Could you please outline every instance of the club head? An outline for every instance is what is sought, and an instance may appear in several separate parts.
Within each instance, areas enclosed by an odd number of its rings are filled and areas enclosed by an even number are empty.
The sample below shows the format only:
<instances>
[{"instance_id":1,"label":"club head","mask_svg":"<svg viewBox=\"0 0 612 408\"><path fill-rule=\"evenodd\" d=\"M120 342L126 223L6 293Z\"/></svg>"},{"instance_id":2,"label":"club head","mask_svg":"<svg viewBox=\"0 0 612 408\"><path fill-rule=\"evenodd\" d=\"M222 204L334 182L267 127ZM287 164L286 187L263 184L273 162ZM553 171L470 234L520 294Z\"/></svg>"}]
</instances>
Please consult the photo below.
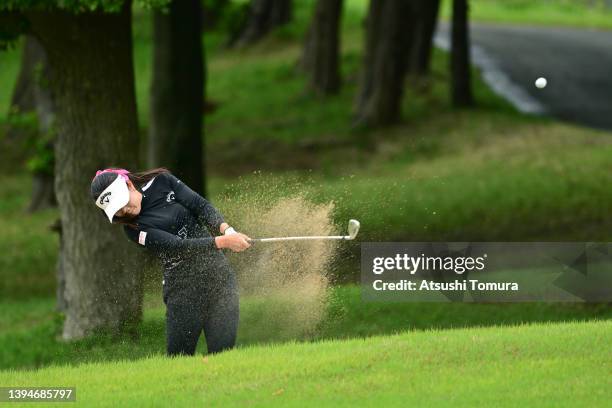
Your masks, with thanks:
<instances>
[{"instance_id":1,"label":"club head","mask_svg":"<svg viewBox=\"0 0 612 408\"><path fill-rule=\"evenodd\" d=\"M348 234L349 234L347 239L352 240L357 236L360 226L360 222L354 219L350 219L352 220L349 220L348 229Z\"/></svg>"}]
</instances>

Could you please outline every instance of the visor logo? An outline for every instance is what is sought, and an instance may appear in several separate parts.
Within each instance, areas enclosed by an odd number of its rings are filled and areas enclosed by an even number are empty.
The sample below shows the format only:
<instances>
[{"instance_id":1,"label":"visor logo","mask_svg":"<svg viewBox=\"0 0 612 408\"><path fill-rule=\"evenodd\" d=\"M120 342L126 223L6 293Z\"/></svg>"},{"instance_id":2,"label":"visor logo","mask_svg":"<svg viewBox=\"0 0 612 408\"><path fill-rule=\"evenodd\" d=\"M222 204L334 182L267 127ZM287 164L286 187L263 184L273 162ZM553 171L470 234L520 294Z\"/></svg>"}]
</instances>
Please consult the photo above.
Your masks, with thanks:
<instances>
[{"instance_id":1,"label":"visor logo","mask_svg":"<svg viewBox=\"0 0 612 408\"><path fill-rule=\"evenodd\" d=\"M109 203L112 192L107 192L100 197L99 201L100 205L104 205Z\"/></svg>"}]
</instances>

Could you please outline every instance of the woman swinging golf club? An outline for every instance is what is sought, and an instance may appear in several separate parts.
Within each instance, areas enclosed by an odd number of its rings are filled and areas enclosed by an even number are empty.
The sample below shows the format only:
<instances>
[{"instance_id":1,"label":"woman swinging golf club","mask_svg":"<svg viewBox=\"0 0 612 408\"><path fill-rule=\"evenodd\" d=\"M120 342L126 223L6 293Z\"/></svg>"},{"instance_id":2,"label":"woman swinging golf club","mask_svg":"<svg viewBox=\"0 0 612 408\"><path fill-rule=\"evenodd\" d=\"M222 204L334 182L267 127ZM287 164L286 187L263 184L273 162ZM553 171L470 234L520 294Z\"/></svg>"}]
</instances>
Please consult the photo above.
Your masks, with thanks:
<instances>
[{"instance_id":1,"label":"woman swinging golf club","mask_svg":"<svg viewBox=\"0 0 612 408\"><path fill-rule=\"evenodd\" d=\"M166 169L160 168L138 173L132 173L124 169L110 168L97 172L91 184L91 193L96 205L102 210L111 223L122 223L129 239L155 253L160 259L164 267L163 288L163 300L166 306L167 355L184 354L193 355L200 335L203 329L209 354L232 348L235 343L239 314L238 293L235 274L221 250L226 247L237 253L250 247L249 236L237 232L226 223L221 215L210 203L179 180Z\"/></svg>"}]
</instances>

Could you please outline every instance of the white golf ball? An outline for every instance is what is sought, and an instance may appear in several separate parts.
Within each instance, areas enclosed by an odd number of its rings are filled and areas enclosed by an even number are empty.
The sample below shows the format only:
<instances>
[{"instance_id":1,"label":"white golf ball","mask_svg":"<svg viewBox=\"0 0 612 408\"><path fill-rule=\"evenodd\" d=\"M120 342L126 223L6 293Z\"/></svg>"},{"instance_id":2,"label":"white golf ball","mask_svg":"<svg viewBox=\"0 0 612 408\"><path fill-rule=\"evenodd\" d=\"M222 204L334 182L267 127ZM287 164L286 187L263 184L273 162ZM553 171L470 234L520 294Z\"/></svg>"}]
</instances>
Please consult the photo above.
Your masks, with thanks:
<instances>
[{"instance_id":1,"label":"white golf ball","mask_svg":"<svg viewBox=\"0 0 612 408\"><path fill-rule=\"evenodd\" d=\"M540 89L545 88L547 84L547 80L545 78L541 77L540 76L535 82L536 87Z\"/></svg>"}]
</instances>

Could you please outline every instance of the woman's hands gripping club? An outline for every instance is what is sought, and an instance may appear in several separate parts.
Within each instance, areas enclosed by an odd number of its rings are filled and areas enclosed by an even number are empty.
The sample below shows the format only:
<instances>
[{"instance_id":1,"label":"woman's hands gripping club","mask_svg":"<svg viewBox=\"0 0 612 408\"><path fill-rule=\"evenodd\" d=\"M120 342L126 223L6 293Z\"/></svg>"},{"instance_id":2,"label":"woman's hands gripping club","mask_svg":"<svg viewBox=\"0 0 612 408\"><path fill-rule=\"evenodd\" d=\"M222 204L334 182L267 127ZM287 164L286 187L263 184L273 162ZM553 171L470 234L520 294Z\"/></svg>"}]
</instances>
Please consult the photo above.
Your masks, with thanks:
<instances>
[{"instance_id":1,"label":"woman's hands gripping club","mask_svg":"<svg viewBox=\"0 0 612 408\"><path fill-rule=\"evenodd\" d=\"M227 248L235 252L240 252L248 249L251 245L249 242L250 238L246 235L240 232L236 232L233 228L228 226L224 231L224 235L215 238L215 243L218 249Z\"/></svg>"}]
</instances>

